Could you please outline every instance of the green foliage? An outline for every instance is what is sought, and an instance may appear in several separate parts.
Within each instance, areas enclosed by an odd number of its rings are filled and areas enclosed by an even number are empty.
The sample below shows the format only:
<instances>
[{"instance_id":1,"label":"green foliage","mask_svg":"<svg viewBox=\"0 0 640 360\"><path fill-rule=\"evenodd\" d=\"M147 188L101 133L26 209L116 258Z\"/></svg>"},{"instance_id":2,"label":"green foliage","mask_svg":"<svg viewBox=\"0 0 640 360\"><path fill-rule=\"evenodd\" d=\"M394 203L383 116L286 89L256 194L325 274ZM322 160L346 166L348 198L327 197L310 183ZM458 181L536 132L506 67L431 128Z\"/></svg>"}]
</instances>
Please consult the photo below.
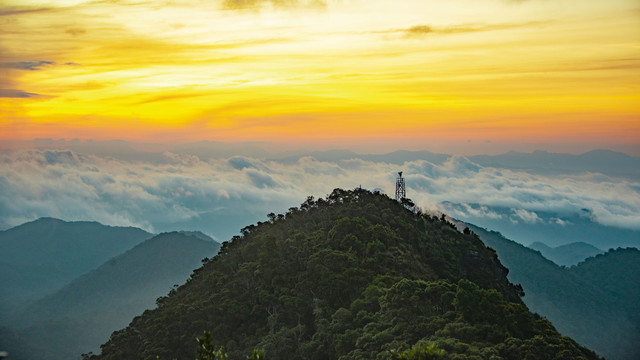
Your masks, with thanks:
<instances>
[{"instance_id":1,"label":"green foliage","mask_svg":"<svg viewBox=\"0 0 640 360\"><path fill-rule=\"evenodd\" d=\"M390 359L395 360L434 360L446 358L445 357L446 352L442 349L439 349L435 343L418 343L411 348L402 352L398 352L394 350L390 350Z\"/></svg>"},{"instance_id":2,"label":"green foliage","mask_svg":"<svg viewBox=\"0 0 640 360\"><path fill-rule=\"evenodd\" d=\"M251 356L247 357L248 360L264 360L266 359L263 352L260 350L254 349L252 352Z\"/></svg>"},{"instance_id":3,"label":"green foliage","mask_svg":"<svg viewBox=\"0 0 640 360\"><path fill-rule=\"evenodd\" d=\"M505 359L523 359L540 349L566 350L577 358L597 359L595 354L560 336L547 321L529 313L519 297L520 290L506 280L507 270L498 262L495 252L487 248L473 233L461 234L449 222L423 215L385 196L358 189L351 191L336 189L324 199L309 198L300 206L281 216L270 214L269 221L244 228L241 235L224 244L219 254L194 272L191 279L162 301L158 308L134 319L128 327L113 334L109 342L103 345L99 359L150 359L157 354L162 358L195 358L195 350L189 340L206 330L211 330L211 343L224 346L230 359L246 359L253 349L261 349L269 359L388 359L391 349L408 358L438 354L443 349L450 358L469 356L484 358L495 355Z\"/></svg>"},{"instance_id":4,"label":"green foliage","mask_svg":"<svg viewBox=\"0 0 640 360\"><path fill-rule=\"evenodd\" d=\"M215 347L212 342L212 338L211 333L205 331L201 337L197 337L196 340L198 344L198 348L197 356L196 360L225 360L228 358L227 354L223 352L223 348L221 347L217 350L215 350Z\"/></svg>"}]
</instances>

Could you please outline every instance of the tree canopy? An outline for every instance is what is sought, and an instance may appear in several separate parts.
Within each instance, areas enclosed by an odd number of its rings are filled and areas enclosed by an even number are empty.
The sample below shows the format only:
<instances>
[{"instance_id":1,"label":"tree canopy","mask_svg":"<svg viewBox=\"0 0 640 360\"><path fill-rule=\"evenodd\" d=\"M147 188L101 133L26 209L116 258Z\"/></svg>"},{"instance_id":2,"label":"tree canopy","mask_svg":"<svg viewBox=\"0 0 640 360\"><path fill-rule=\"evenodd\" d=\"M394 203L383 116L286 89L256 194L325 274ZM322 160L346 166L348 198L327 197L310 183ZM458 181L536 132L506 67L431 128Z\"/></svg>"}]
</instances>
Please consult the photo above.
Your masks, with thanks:
<instances>
[{"instance_id":1,"label":"tree canopy","mask_svg":"<svg viewBox=\"0 0 640 360\"><path fill-rule=\"evenodd\" d=\"M223 244L219 253L194 272L186 283L157 301L158 307L135 318L128 327L113 334L96 359L195 359L199 348L194 339L208 331L212 352L222 347L228 359L245 359L257 351L266 359L433 359L441 357L453 359L598 359L596 354L557 332L547 320L529 312L521 300L522 288L507 281L507 268L500 264L494 251L483 244L472 231L460 232L445 219L422 214L413 204L396 202L384 195L360 189L350 191L337 189L325 198L316 200L310 197L298 208L292 208L285 214L269 214L268 221L245 227L238 236Z\"/></svg>"}]
</instances>

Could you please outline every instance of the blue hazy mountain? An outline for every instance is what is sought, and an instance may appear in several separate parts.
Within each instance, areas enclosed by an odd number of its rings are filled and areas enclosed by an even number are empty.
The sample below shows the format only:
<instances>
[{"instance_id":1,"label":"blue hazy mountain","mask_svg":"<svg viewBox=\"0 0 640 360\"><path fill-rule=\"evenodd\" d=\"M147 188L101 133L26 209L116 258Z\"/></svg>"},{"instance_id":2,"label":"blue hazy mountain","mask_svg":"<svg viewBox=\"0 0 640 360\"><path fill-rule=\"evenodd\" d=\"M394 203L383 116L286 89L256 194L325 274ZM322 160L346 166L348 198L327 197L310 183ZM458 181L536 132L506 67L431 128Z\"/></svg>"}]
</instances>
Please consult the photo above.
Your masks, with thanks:
<instances>
[{"instance_id":1,"label":"blue hazy mountain","mask_svg":"<svg viewBox=\"0 0 640 360\"><path fill-rule=\"evenodd\" d=\"M350 150L330 150L326 151L304 152L293 155L282 157L276 157L277 161L285 163L293 163L304 157L312 157L318 161L333 162L337 162L347 160L358 159L366 161L379 162L401 165L409 161L424 160L436 164L440 164L449 159L451 155L429 152L431 151L414 151L400 150L388 153L380 154L359 154Z\"/></svg>"},{"instance_id":2,"label":"blue hazy mountain","mask_svg":"<svg viewBox=\"0 0 640 360\"><path fill-rule=\"evenodd\" d=\"M640 176L640 157L631 156L624 153L607 150L595 150L576 155L574 154L554 153L539 150L529 153L525 153L512 151L504 154L496 155L480 155L466 156L469 160L478 165L485 167L491 167L525 171L529 173L546 175L565 174L598 173L614 177L620 177L638 180ZM359 154L350 150L331 150L300 153L295 155L283 157L274 156L280 161L288 163L294 162L303 157L308 156L312 157L319 161L336 162L344 160L357 159L375 162L381 162L400 165L406 162L420 160L428 161L434 164L441 164L452 157L448 154L435 153L428 151L412 151L402 150L388 153L376 154Z\"/></svg>"},{"instance_id":3,"label":"blue hazy mountain","mask_svg":"<svg viewBox=\"0 0 640 360\"><path fill-rule=\"evenodd\" d=\"M107 261L99 267L76 279L58 291L41 299L17 315L12 322L14 332L21 336L23 345L29 343L27 348L13 348L11 344L0 344L1 347L29 354L24 359L44 358L49 359L78 359L80 354L98 350L98 345L106 341L112 332L126 326L133 317L147 309L154 308L156 299L167 294L174 285L184 283L194 269L200 266L202 259L214 256L218 251L220 245L201 233L192 232L160 234Z\"/></svg>"},{"instance_id":4,"label":"blue hazy mountain","mask_svg":"<svg viewBox=\"0 0 640 360\"><path fill-rule=\"evenodd\" d=\"M637 284L640 284L640 251L634 248L609 250L607 253L598 255L570 268L563 268L542 256L539 252L504 237L499 233L467 224L472 231L478 234L481 240L488 246L496 250L499 259L509 270L508 278L511 282L521 284L525 293L523 300L530 310L548 318L562 334L573 338L579 342L611 360L634 360L640 358L640 318L637 311L640 294Z\"/></svg>"},{"instance_id":5,"label":"blue hazy mountain","mask_svg":"<svg viewBox=\"0 0 640 360\"><path fill-rule=\"evenodd\" d=\"M504 168L514 170L522 170L531 173L549 175L557 174L600 173L610 176L628 178L636 180L640 179L640 157L630 156L624 153L607 150L594 150L579 155L555 153L543 151L535 151L531 153L511 152L500 155L483 155L469 156L470 160L479 165L489 167Z\"/></svg>"},{"instance_id":6,"label":"blue hazy mountain","mask_svg":"<svg viewBox=\"0 0 640 360\"><path fill-rule=\"evenodd\" d=\"M51 218L42 218L37 220L0 232L0 281L3 285L0 289L0 317L11 309L13 305L20 304L33 300L57 289L79 276L95 268L109 259L131 248L153 235L139 228L106 226L96 222L68 222Z\"/></svg>"},{"instance_id":7,"label":"blue hazy mountain","mask_svg":"<svg viewBox=\"0 0 640 360\"><path fill-rule=\"evenodd\" d=\"M584 242L577 242L555 247L550 247L543 243L539 242L534 242L529 245L529 247L540 252L543 256L559 265L570 266L575 265L588 258L603 253L604 251Z\"/></svg>"},{"instance_id":8,"label":"blue hazy mountain","mask_svg":"<svg viewBox=\"0 0 640 360\"><path fill-rule=\"evenodd\" d=\"M310 156L322 161L336 162L341 160L360 159L368 161L401 164L408 161L423 160L439 165L453 155L429 152L425 150L415 151L402 150L386 153L371 154L367 153L359 153L346 149L337 149L325 151L279 150L273 143L263 142L251 142L229 143L210 141L203 141L173 145L163 144L129 142L122 140L98 141L85 141L41 139L32 142L25 142L22 146L52 149L69 149L73 151L101 156L107 156L123 160L150 162L166 162L165 151L177 154L192 155L204 160L215 158L226 158L234 156L246 156L258 159L267 158L287 163L294 162L302 157ZM562 174L599 173L614 177L640 179L640 157L609 150L600 149L578 154L555 153L538 150L529 153L512 151L496 155L473 155L466 158L481 166L526 171L530 173L547 175Z\"/></svg>"}]
</instances>

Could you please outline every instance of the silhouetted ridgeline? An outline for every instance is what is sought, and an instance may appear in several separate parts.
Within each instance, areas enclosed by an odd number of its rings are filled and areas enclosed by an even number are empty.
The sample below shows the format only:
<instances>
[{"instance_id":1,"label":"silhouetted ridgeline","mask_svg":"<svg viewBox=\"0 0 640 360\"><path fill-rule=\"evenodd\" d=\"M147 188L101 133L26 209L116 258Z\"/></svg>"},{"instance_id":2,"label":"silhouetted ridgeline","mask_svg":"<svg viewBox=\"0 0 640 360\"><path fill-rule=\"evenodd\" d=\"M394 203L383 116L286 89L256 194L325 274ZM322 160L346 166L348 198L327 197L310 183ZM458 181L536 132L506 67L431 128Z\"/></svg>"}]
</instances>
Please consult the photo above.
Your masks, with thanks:
<instances>
[{"instance_id":1,"label":"silhouetted ridgeline","mask_svg":"<svg viewBox=\"0 0 640 360\"><path fill-rule=\"evenodd\" d=\"M242 234L223 244L219 254L195 272L188 281L166 297L158 299L158 309L146 311L123 330L115 332L94 359L192 359L196 357L196 337L209 330L212 343L223 347L231 359L245 359L255 349L262 349L267 359L334 359L419 358L417 354L446 352L449 358L538 359L597 359L596 354L557 332L547 320L529 312L520 299L521 289L506 280L507 271L497 259L495 252L484 245L474 233L459 233L451 223L415 212L408 200L403 205L384 196L360 189L349 191L337 189L325 199L308 199L301 206L281 215L269 214L269 221L244 227Z\"/></svg>"}]
</instances>

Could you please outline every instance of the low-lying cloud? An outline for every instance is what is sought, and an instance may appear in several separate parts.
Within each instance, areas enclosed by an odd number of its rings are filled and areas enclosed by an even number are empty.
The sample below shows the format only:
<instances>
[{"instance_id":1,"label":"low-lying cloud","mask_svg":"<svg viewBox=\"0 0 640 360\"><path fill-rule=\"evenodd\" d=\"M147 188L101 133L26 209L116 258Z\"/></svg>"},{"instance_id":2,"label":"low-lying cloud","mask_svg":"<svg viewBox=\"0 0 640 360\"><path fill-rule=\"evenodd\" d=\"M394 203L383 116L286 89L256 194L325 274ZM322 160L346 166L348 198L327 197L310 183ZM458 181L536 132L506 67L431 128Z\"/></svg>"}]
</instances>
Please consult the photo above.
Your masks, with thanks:
<instances>
[{"instance_id":1,"label":"low-lying cloud","mask_svg":"<svg viewBox=\"0 0 640 360\"><path fill-rule=\"evenodd\" d=\"M294 162L279 162L240 156L203 160L196 156L167 152L157 161L128 161L104 156L80 154L69 150L17 150L0 153L0 228L5 229L46 215L67 220L95 220L106 224L138 226L151 231L164 231L172 229L202 230L224 241L246 224L265 219L268 212L284 212L290 207L299 205L309 195L324 196L337 187L351 189L360 186L370 189L378 188L391 196L394 192L394 179L397 171L403 170L406 178L408 196L424 209L447 211L446 202L460 204L453 216L465 215L531 224L542 222L537 212L558 214L553 220L558 226L565 223L561 215L584 211L600 224L640 231L640 184L631 180L615 179L598 174L554 176L535 175L524 172L480 166L463 157L455 157L438 164L423 160L410 161L402 165L353 159L329 162L303 157ZM511 209L511 213L503 214L493 211L492 207ZM483 204L477 207L465 204Z\"/></svg>"}]
</instances>

